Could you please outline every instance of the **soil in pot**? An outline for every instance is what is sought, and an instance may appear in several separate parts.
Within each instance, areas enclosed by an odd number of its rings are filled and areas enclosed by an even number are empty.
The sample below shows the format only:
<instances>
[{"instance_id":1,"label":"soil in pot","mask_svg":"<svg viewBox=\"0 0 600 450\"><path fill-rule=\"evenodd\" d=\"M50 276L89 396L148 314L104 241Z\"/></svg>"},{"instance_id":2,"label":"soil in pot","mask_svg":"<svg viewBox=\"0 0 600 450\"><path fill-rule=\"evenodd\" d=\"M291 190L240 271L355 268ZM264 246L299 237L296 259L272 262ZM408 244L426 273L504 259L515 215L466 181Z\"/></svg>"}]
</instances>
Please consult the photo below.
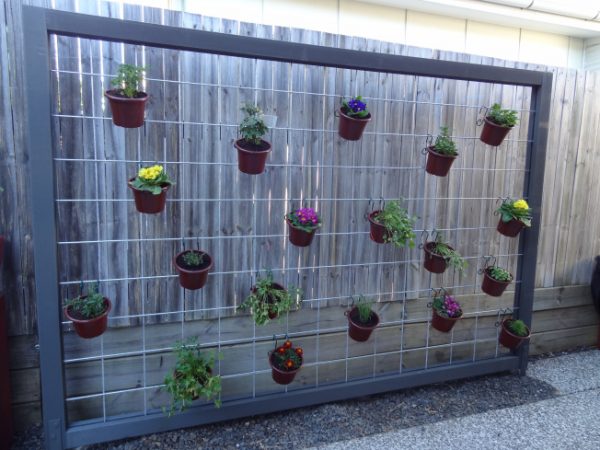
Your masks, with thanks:
<instances>
[{"instance_id":1,"label":"soil in pot","mask_svg":"<svg viewBox=\"0 0 600 450\"><path fill-rule=\"evenodd\" d=\"M522 222L518 220L513 218L509 222L505 222L501 219L500 219L497 227L497 231L501 234L508 237L516 237L521 231L525 226Z\"/></svg>"},{"instance_id":2,"label":"soil in pot","mask_svg":"<svg viewBox=\"0 0 600 450\"><path fill-rule=\"evenodd\" d=\"M370 213L368 218L370 225L370 236L371 240L377 243L381 244L386 243L387 231L386 227L384 225L377 221L376 216L382 211L378 210Z\"/></svg>"},{"instance_id":3,"label":"soil in pot","mask_svg":"<svg viewBox=\"0 0 600 450\"><path fill-rule=\"evenodd\" d=\"M129 179L128 187L133 190L135 204L137 211L141 213L154 214L160 213L164 210L166 203L166 193L170 186L169 184L162 185L161 193L156 195L148 191L144 191L134 188L131 184L136 177Z\"/></svg>"},{"instance_id":4,"label":"soil in pot","mask_svg":"<svg viewBox=\"0 0 600 450\"><path fill-rule=\"evenodd\" d=\"M254 175L260 174L264 171L267 157L271 150L271 143L262 139L260 145L247 142L243 138L235 141L234 145L237 150L238 156L238 167L241 172Z\"/></svg>"},{"instance_id":5,"label":"soil in pot","mask_svg":"<svg viewBox=\"0 0 600 450\"><path fill-rule=\"evenodd\" d=\"M135 97L131 98L120 94L117 90L109 90L104 93L109 100L111 108L113 121L115 125L127 128L137 128L142 126L144 122L145 105L148 99L148 95L142 92L138 92Z\"/></svg>"},{"instance_id":6,"label":"soil in pot","mask_svg":"<svg viewBox=\"0 0 600 450\"><path fill-rule=\"evenodd\" d=\"M355 118L347 116L343 111L341 107L339 110L339 124L338 131L340 136L346 140L355 141L360 139L368 122L371 120L371 114L364 118Z\"/></svg>"},{"instance_id":7,"label":"soil in pot","mask_svg":"<svg viewBox=\"0 0 600 450\"><path fill-rule=\"evenodd\" d=\"M480 136L480 140L485 143L492 146L499 146L503 141L512 128L513 127L506 127L498 125L490 120L487 116L484 120L484 125Z\"/></svg>"},{"instance_id":8,"label":"soil in pot","mask_svg":"<svg viewBox=\"0 0 600 450\"><path fill-rule=\"evenodd\" d=\"M286 220L288 225L289 233L289 239L292 244L296 246L302 247L306 247L310 245L317 230L315 227L312 231L308 232L296 227L287 219Z\"/></svg>"},{"instance_id":9,"label":"soil in pot","mask_svg":"<svg viewBox=\"0 0 600 450\"><path fill-rule=\"evenodd\" d=\"M489 274L489 268L485 268L483 275L484 275L481 288L483 292L491 296L495 296L496 297L501 296L505 289L510 284L512 280L504 282L505 281L499 281L493 278Z\"/></svg>"},{"instance_id":10,"label":"soil in pot","mask_svg":"<svg viewBox=\"0 0 600 450\"><path fill-rule=\"evenodd\" d=\"M424 247L425 256L424 267L429 271L433 273L443 273L447 267L447 263L445 258L433 252L433 248L436 246L435 242L427 242Z\"/></svg>"},{"instance_id":11,"label":"soil in pot","mask_svg":"<svg viewBox=\"0 0 600 450\"><path fill-rule=\"evenodd\" d=\"M272 377L275 382L282 385L286 385L291 383L294 379L299 370L301 369L301 365L296 369L289 371L283 370L275 366L273 360L273 353L269 351L269 362L272 369Z\"/></svg>"},{"instance_id":12,"label":"soil in pot","mask_svg":"<svg viewBox=\"0 0 600 450\"><path fill-rule=\"evenodd\" d=\"M185 289L194 290L202 288L207 282L208 273L213 265L212 257L207 253L203 251L199 252L204 255L204 259L200 266L192 266L185 264L184 255L190 250L179 253L174 259L174 263L178 272L180 285Z\"/></svg>"},{"instance_id":13,"label":"soil in pot","mask_svg":"<svg viewBox=\"0 0 600 450\"><path fill-rule=\"evenodd\" d=\"M80 337L88 339L99 336L104 333L107 327L107 317L112 307L110 300L104 296L105 311L99 316L89 320L76 311L73 311L70 307L64 308L64 314L73 324L75 331Z\"/></svg>"},{"instance_id":14,"label":"soil in pot","mask_svg":"<svg viewBox=\"0 0 600 450\"><path fill-rule=\"evenodd\" d=\"M431 326L437 330L443 332L448 332L452 329L455 324L462 316L452 318L443 316L439 314L435 308L432 308L433 312L432 313Z\"/></svg>"},{"instance_id":15,"label":"soil in pot","mask_svg":"<svg viewBox=\"0 0 600 450\"><path fill-rule=\"evenodd\" d=\"M447 175L454 161L458 155L453 156L449 155L440 154L435 151L434 147L431 146L427 148L428 154L426 166L426 172L438 176L443 177Z\"/></svg>"},{"instance_id":16,"label":"soil in pot","mask_svg":"<svg viewBox=\"0 0 600 450\"><path fill-rule=\"evenodd\" d=\"M356 341L361 342L367 341L373 331L378 325L380 320L378 315L374 312L372 313L368 322L364 323L360 322L358 309L355 305L347 314L349 326L348 331L349 337Z\"/></svg>"},{"instance_id":17,"label":"soil in pot","mask_svg":"<svg viewBox=\"0 0 600 450\"><path fill-rule=\"evenodd\" d=\"M501 329L499 337L499 343L505 347L514 350L518 348L524 342L530 338L531 334L530 330L528 328L528 335L524 337L513 334L508 328L508 324L514 319L504 319L501 325Z\"/></svg>"}]
</instances>

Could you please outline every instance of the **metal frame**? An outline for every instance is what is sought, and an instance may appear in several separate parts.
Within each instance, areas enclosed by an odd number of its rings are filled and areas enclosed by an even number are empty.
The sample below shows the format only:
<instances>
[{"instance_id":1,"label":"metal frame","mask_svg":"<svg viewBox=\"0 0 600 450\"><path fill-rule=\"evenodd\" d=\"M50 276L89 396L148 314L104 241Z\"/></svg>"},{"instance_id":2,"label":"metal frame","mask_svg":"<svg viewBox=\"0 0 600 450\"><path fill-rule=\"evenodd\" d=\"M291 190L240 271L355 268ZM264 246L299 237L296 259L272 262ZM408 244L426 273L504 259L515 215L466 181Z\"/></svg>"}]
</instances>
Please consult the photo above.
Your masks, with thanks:
<instances>
[{"instance_id":1,"label":"metal frame","mask_svg":"<svg viewBox=\"0 0 600 450\"><path fill-rule=\"evenodd\" d=\"M31 171L36 287L44 427L47 449L59 449L110 440L304 406L460 378L516 369L523 375L527 367L528 345L524 346L515 354L494 359L433 368L357 381L327 385L285 393L286 403L273 401L283 394L271 395L248 400L227 402L218 410L211 406L195 407L166 421L159 411L144 416L116 418L104 423L79 424L68 427L65 418L65 395L60 301L58 291L56 218L54 210L55 184L53 170L52 149L49 67L49 38L51 34L231 56L369 71L526 86L532 88L531 107L536 116L530 122L526 160L527 168L524 191L533 210L533 225L521 236L519 253L524 255L519 261L516 278L523 281L516 285L515 314L529 325L531 321L547 136L552 82L551 73L365 52L254 38L136 22L23 6L23 20L28 116L28 131Z\"/></svg>"}]
</instances>

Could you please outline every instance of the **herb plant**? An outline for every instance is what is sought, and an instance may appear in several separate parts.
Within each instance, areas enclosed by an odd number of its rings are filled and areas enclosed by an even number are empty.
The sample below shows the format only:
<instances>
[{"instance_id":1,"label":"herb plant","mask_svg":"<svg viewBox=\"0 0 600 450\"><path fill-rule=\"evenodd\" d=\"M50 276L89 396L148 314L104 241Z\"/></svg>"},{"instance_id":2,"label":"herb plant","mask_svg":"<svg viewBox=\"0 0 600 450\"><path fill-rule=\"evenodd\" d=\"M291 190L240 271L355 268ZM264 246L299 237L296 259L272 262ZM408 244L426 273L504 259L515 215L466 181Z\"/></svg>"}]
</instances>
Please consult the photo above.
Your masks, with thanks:
<instances>
[{"instance_id":1,"label":"herb plant","mask_svg":"<svg viewBox=\"0 0 600 450\"><path fill-rule=\"evenodd\" d=\"M526 227L530 227L531 225L532 212L527 202L523 199L516 200L506 199L496 211L501 215L502 222L508 222L515 219L523 223Z\"/></svg>"},{"instance_id":2,"label":"herb plant","mask_svg":"<svg viewBox=\"0 0 600 450\"><path fill-rule=\"evenodd\" d=\"M408 211L400 206L400 200L395 200L387 203L384 209L377 214L373 219L385 226L387 232L386 241L392 243L398 247L402 247L407 245L413 249L414 243L415 234L412 227L418 218L409 216Z\"/></svg>"},{"instance_id":3,"label":"herb plant","mask_svg":"<svg viewBox=\"0 0 600 450\"><path fill-rule=\"evenodd\" d=\"M250 144L259 145L261 144L261 138L269 131L264 121L264 116L262 111L259 107L247 103L241 106L241 111L245 113L245 117L240 125L240 133L245 141Z\"/></svg>"},{"instance_id":4,"label":"herb plant","mask_svg":"<svg viewBox=\"0 0 600 450\"><path fill-rule=\"evenodd\" d=\"M187 266L196 267L201 266L204 261L205 254L202 253L198 251L192 250L183 254L183 257L182 257L184 261Z\"/></svg>"},{"instance_id":5,"label":"herb plant","mask_svg":"<svg viewBox=\"0 0 600 450\"><path fill-rule=\"evenodd\" d=\"M190 339L186 343L177 341L174 351L177 356L177 361L172 373L166 376L164 381L166 390L172 397L171 404L167 414L171 416L176 410L183 411L198 397L203 397L209 400L214 400L215 407L220 407L221 403L219 396L221 389L221 377L212 375L212 369L214 365L214 355L206 357L202 355L196 339Z\"/></svg>"},{"instance_id":6,"label":"herb plant","mask_svg":"<svg viewBox=\"0 0 600 450\"><path fill-rule=\"evenodd\" d=\"M118 70L117 77L112 80L111 84L116 87L119 93L129 98L134 98L140 90L139 87L143 79L145 68L127 64L122 64Z\"/></svg>"},{"instance_id":7,"label":"herb plant","mask_svg":"<svg viewBox=\"0 0 600 450\"><path fill-rule=\"evenodd\" d=\"M130 185L139 190L151 192L152 194L157 195L161 193L162 189L165 185L172 185L173 183L169 178L161 165L156 165L140 169L137 176Z\"/></svg>"},{"instance_id":8,"label":"herb plant","mask_svg":"<svg viewBox=\"0 0 600 450\"><path fill-rule=\"evenodd\" d=\"M511 319L512 320L507 321L507 327L511 333L521 337L525 337L529 334L529 330L525 323L523 322L524 321Z\"/></svg>"},{"instance_id":9,"label":"herb plant","mask_svg":"<svg viewBox=\"0 0 600 450\"><path fill-rule=\"evenodd\" d=\"M373 315L372 306L372 302L367 301L363 296L360 296L358 301L355 306L356 306L358 313L358 321L363 324L368 324L370 320Z\"/></svg>"},{"instance_id":10,"label":"herb plant","mask_svg":"<svg viewBox=\"0 0 600 450\"><path fill-rule=\"evenodd\" d=\"M269 271L265 277L259 277L255 285L250 294L240 306L241 309L250 309L254 317L256 325L265 325L269 320L269 313L278 315L279 316L291 310L293 306L298 306L301 290L292 287L288 290L282 290L277 288L273 282L272 274Z\"/></svg>"},{"instance_id":11,"label":"herb plant","mask_svg":"<svg viewBox=\"0 0 600 450\"><path fill-rule=\"evenodd\" d=\"M292 371L298 369L302 365L303 359L303 350L299 347L294 348L292 343L290 340L286 340L281 346L277 347L273 353L272 360L274 366L283 371Z\"/></svg>"},{"instance_id":12,"label":"herb plant","mask_svg":"<svg viewBox=\"0 0 600 450\"><path fill-rule=\"evenodd\" d=\"M317 228L321 225L321 220L319 216L314 209L310 208L301 208L288 213L285 217L290 221L293 226L306 232L311 232Z\"/></svg>"},{"instance_id":13,"label":"herb plant","mask_svg":"<svg viewBox=\"0 0 600 450\"><path fill-rule=\"evenodd\" d=\"M97 283L93 283L88 289L87 296L80 295L76 298L64 300L64 306L72 312L76 313L85 319L90 320L100 316L105 312L106 308L103 294L99 293Z\"/></svg>"},{"instance_id":14,"label":"herb plant","mask_svg":"<svg viewBox=\"0 0 600 450\"><path fill-rule=\"evenodd\" d=\"M366 118L370 114L367 108L366 103L363 102L361 96L357 96L348 100L344 99L342 102L342 109L343 113L350 117L355 118Z\"/></svg>"},{"instance_id":15,"label":"herb plant","mask_svg":"<svg viewBox=\"0 0 600 450\"><path fill-rule=\"evenodd\" d=\"M455 143L452 140L449 135L449 128L444 126L445 127L440 127L440 133L437 137L434 146L434 150L438 153L444 155L453 156L457 156L458 154Z\"/></svg>"},{"instance_id":16,"label":"herb plant","mask_svg":"<svg viewBox=\"0 0 600 450\"><path fill-rule=\"evenodd\" d=\"M507 127L511 128L515 126L518 120L516 111L501 108L500 104L496 103L489 109L488 113L487 118L491 121L500 126Z\"/></svg>"},{"instance_id":17,"label":"herb plant","mask_svg":"<svg viewBox=\"0 0 600 450\"><path fill-rule=\"evenodd\" d=\"M443 241L443 236L439 233L438 233L431 251L436 254L442 257L446 260L447 264L457 270L461 273L467 268L468 264L457 251L451 248L448 244Z\"/></svg>"},{"instance_id":18,"label":"herb plant","mask_svg":"<svg viewBox=\"0 0 600 450\"><path fill-rule=\"evenodd\" d=\"M463 313L461 309L460 304L456 301L454 297L449 295L444 295L446 296L434 298L432 307L435 309L438 315L443 317L450 318L456 318L461 317Z\"/></svg>"},{"instance_id":19,"label":"herb plant","mask_svg":"<svg viewBox=\"0 0 600 450\"><path fill-rule=\"evenodd\" d=\"M492 278L498 281L505 282L510 282L512 279L512 275L506 270L497 266L491 266L487 268L487 272L491 278Z\"/></svg>"}]
</instances>

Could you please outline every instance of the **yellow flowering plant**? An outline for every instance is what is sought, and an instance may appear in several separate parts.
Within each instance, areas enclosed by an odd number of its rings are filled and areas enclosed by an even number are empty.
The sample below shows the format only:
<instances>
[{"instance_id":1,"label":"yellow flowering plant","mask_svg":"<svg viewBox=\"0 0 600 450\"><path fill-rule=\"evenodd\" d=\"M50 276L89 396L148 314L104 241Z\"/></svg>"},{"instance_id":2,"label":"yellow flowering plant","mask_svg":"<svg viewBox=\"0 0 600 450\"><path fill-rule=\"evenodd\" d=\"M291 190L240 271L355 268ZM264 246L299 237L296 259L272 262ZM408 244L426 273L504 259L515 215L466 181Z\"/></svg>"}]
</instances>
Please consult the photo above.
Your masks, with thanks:
<instances>
[{"instance_id":1,"label":"yellow flowering plant","mask_svg":"<svg viewBox=\"0 0 600 450\"><path fill-rule=\"evenodd\" d=\"M497 209L497 213L500 214L502 222L508 222L514 219L523 223L526 227L530 227L531 225L532 212L528 204L524 199L512 200L508 198L503 201L501 206Z\"/></svg>"},{"instance_id":2,"label":"yellow flowering plant","mask_svg":"<svg viewBox=\"0 0 600 450\"><path fill-rule=\"evenodd\" d=\"M169 178L161 164L152 166L140 168L137 177L131 182L131 186L136 189L144 191L148 191L155 195L160 194L163 187L174 184Z\"/></svg>"}]
</instances>

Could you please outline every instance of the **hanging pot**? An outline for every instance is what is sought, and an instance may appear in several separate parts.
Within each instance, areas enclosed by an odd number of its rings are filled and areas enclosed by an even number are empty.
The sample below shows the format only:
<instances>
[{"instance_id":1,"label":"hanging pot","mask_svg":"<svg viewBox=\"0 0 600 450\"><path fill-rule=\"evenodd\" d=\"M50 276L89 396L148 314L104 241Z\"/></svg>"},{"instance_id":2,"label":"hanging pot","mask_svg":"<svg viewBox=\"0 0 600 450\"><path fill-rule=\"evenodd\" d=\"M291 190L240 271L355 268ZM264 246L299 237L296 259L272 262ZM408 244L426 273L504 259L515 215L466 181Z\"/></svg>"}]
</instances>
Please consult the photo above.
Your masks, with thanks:
<instances>
[{"instance_id":1,"label":"hanging pot","mask_svg":"<svg viewBox=\"0 0 600 450\"><path fill-rule=\"evenodd\" d=\"M505 222L501 219L500 219L497 227L497 231L501 234L508 237L516 237L525 226L522 222L518 220L513 218L509 222Z\"/></svg>"},{"instance_id":2,"label":"hanging pot","mask_svg":"<svg viewBox=\"0 0 600 450\"><path fill-rule=\"evenodd\" d=\"M271 351L267 354L269 354L269 363L272 369L272 377L275 382L282 385L286 385L291 383L294 379L296 375L301 368L303 358L300 356L301 361L301 365L297 369L290 371L285 371L278 368L274 365L273 358L273 352Z\"/></svg>"},{"instance_id":3,"label":"hanging pot","mask_svg":"<svg viewBox=\"0 0 600 450\"><path fill-rule=\"evenodd\" d=\"M238 154L238 167L241 172L254 175L260 174L264 171L267 157L272 148L269 142L261 139L261 145L248 144L244 139L237 139L234 144Z\"/></svg>"},{"instance_id":4,"label":"hanging pot","mask_svg":"<svg viewBox=\"0 0 600 450\"><path fill-rule=\"evenodd\" d=\"M462 316L452 318L439 315L436 309L432 307L432 313L431 326L437 330L443 332L448 332L452 329L455 324Z\"/></svg>"},{"instance_id":5,"label":"hanging pot","mask_svg":"<svg viewBox=\"0 0 600 450\"><path fill-rule=\"evenodd\" d=\"M376 221L375 217L381 212L381 210L377 210L370 213L368 217L370 224L370 236L371 240L377 243L381 244L386 243L387 234L387 230L385 226L380 223Z\"/></svg>"},{"instance_id":6,"label":"hanging pot","mask_svg":"<svg viewBox=\"0 0 600 450\"><path fill-rule=\"evenodd\" d=\"M454 161L458 155L453 155L455 156L441 154L436 152L434 147L430 145L427 149L428 154L426 166L426 172L440 177L445 177L448 173Z\"/></svg>"},{"instance_id":7,"label":"hanging pot","mask_svg":"<svg viewBox=\"0 0 600 450\"><path fill-rule=\"evenodd\" d=\"M507 318L502 321L500 334L499 335L499 343L505 347L514 350L518 348L524 342L530 339L531 333L528 327L528 332L527 336L519 336L512 333L508 328L508 322L514 319Z\"/></svg>"},{"instance_id":8,"label":"hanging pot","mask_svg":"<svg viewBox=\"0 0 600 450\"><path fill-rule=\"evenodd\" d=\"M358 309L355 305L351 310L345 312L346 317L347 315L349 325L348 332L349 337L356 341L361 342L367 341L373 331L378 325L380 320L378 315L373 311L371 317L367 325L359 321L359 314Z\"/></svg>"},{"instance_id":9,"label":"hanging pot","mask_svg":"<svg viewBox=\"0 0 600 450\"><path fill-rule=\"evenodd\" d=\"M339 123L338 132L341 137L347 140L354 141L359 140L361 137L367 124L371 119L371 114L364 118L356 118L346 115L343 111L341 107L338 112L339 112Z\"/></svg>"},{"instance_id":10,"label":"hanging pot","mask_svg":"<svg viewBox=\"0 0 600 450\"><path fill-rule=\"evenodd\" d=\"M170 186L169 184L162 185L161 193L156 195L150 192L137 189L131 185L135 177L129 180L128 186L132 189L134 196L135 204L137 211L141 213L154 214L160 213L164 210L166 202L166 193Z\"/></svg>"},{"instance_id":11,"label":"hanging pot","mask_svg":"<svg viewBox=\"0 0 600 450\"><path fill-rule=\"evenodd\" d=\"M483 130L481 131L480 140L485 143L492 146L499 146L503 141L512 128L498 125L493 122L486 117L484 120Z\"/></svg>"},{"instance_id":12,"label":"hanging pot","mask_svg":"<svg viewBox=\"0 0 600 450\"><path fill-rule=\"evenodd\" d=\"M201 268L193 268L189 266L186 266L183 256L192 250L187 250L180 253L174 257L173 261L178 273L180 285L185 289L194 290L202 288L206 283L209 272L213 265L212 257L206 252L201 250L200 253L204 255L204 261L200 267Z\"/></svg>"},{"instance_id":13,"label":"hanging pot","mask_svg":"<svg viewBox=\"0 0 600 450\"><path fill-rule=\"evenodd\" d=\"M318 227L315 227L312 231L308 232L294 226L289 219L285 218L288 225L289 233L289 240L293 245L301 247L305 247L310 245L316 232Z\"/></svg>"},{"instance_id":14,"label":"hanging pot","mask_svg":"<svg viewBox=\"0 0 600 450\"><path fill-rule=\"evenodd\" d=\"M278 317L278 313L270 309L268 313L268 315L269 319L273 320L277 318ZM285 288L281 285L277 283L272 283L272 288L278 290L285 290ZM274 304L274 301L270 296L267 302L270 304ZM256 287L252 287L251 291L254 293L256 292Z\"/></svg>"},{"instance_id":15,"label":"hanging pot","mask_svg":"<svg viewBox=\"0 0 600 450\"><path fill-rule=\"evenodd\" d=\"M137 96L133 98L119 95L117 90L109 90L104 93L109 100L112 113L112 119L114 124L125 128L137 128L142 126L144 122L145 105L148 99L148 95L142 92L138 92Z\"/></svg>"},{"instance_id":16,"label":"hanging pot","mask_svg":"<svg viewBox=\"0 0 600 450\"><path fill-rule=\"evenodd\" d=\"M504 282L505 281L499 281L491 277L488 273L489 267L484 270L483 275L484 275L481 288L483 292L491 296L500 297L509 284L513 280Z\"/></svg>"},{"instance_id":17,"label":"hanging pot","mask_svg":"<svg viewBox=\"0 0 600 450\"><path fill-rule=\"evenodd\" d=\"M105 297L104 298L105 311L99 316L92 319L86 319L73 316L70 307L64 307L64 315L72 322L76 332L80 337L88 339L102 335L105 331L107 327L107 317L112 307L111 301ZM85 298L88 296L84 296L81 298Z\"/></svg>"},{"instance_id":18,"label":"hanging pot","mask_svg":"<svg viewBox=\"0 0 600 450\"><path fill-rule=\"evenodd\" d=\"M424 268L433 273L443 273L447 267L447 263L445 258L433 252L433 248L435 247L435 242L431 241L425 244L423 248L425 253ZM450 246L449 248L453 250Z\"/></svg>"}]
</instances>

